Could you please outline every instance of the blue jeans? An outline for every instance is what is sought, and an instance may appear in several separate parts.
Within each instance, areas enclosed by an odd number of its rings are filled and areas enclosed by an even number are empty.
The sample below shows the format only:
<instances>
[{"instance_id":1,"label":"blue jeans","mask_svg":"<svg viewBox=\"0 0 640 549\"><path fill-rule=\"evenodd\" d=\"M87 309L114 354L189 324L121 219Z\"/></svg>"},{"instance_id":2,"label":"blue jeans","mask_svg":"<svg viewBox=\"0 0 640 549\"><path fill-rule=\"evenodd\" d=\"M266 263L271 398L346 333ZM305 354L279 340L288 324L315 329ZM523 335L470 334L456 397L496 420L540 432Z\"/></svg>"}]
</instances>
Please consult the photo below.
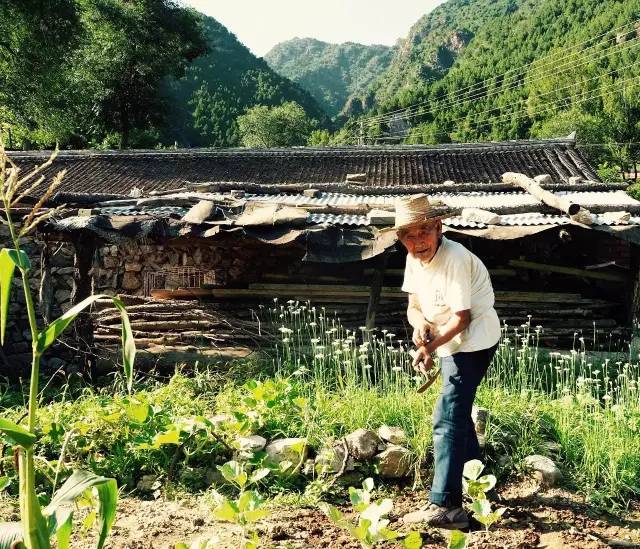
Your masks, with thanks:
<instances>
[{"instance_id":1,"label":"blue jeans","mask_svg":"<svg viewBox=\"0 0 640 549\"><path fill-rule=\"evenodd\" d=\"M430 497L430 501L440 506L451 507L458 507L462 505L462 476L464 465L467 461L480 458L480 448L471 415L472 407L477 388L487 371L497 347L497 345L487 349L471 352L460 352L448 357L441 358L442 389L433 414L434 476Z\"/></svg>"}]
</instances>

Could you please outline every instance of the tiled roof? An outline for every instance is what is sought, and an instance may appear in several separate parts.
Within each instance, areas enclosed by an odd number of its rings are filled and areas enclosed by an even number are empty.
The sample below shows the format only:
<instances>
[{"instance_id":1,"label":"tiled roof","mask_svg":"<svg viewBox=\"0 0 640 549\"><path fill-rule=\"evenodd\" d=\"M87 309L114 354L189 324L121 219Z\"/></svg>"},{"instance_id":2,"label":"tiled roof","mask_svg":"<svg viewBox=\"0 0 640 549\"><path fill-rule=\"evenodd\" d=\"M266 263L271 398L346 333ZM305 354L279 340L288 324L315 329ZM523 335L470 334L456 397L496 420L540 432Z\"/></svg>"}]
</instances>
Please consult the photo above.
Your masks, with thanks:
<instances>
[{"instance_id":1,"label":"tiled roof","mask_svg":"<svg viewBox=\"0 0 640 549\"><path fill-rule=\"evenodd\" d=\"M191 183L216 182L237 182L267 184L301 184L345 183L347 174L367 174L363 186L384 187L407 185L439 184L449 180L458 183L500 183L503 172L511 171L532 175L549 174L556 183L566 182L571 175L598 182L598 177L572 139L558 140L519 141L498 143L454 144L437 146L349 147L319 148L195 150L161 151L62 151L49 171L49 175L63 168L68 170L61 191L72 193L109 193L127 195L134 187L146 192L182 188ZM26 168L47 159L48 152L10 152L16 162Z\"/></svg>"}]
</instances>

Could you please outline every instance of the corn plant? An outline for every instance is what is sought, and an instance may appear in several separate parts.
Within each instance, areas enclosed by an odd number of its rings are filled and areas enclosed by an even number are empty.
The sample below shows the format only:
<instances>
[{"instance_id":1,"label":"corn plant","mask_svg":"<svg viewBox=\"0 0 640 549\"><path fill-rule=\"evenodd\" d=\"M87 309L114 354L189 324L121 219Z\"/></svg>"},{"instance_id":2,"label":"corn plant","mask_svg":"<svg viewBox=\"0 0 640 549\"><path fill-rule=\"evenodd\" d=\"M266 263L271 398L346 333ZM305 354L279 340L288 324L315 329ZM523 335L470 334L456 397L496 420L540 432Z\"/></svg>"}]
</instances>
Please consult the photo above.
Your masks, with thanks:
<instances>
[{"instance_id":1,"label":"corn plant","mask_svg":"<svg viewBox=\"0 0 640 549\"><path fill-rule=\"evenodd\" d=\"M354 538L358 540L363 548L372 548L376 545L396 540L402 537L399 533L388 528L389 520L386 516L390 513L393 507L393 499L386 498L378 502L372 501L372 494L374 487L374 482L372 478L366 478L362 484L362 489L357 489L349 486L349 494L352 507L359 514L355 525L336 508L328 503L322 503L318 506L333 523L349 532ZM421 536L416 532L412 532L403 538L403 546L407 549L418 549L423 546Z\"/></svg>"},{"instance_id":2,"label":"corn plant","mask_svg":"<svg viewBox=\"0 0 640 549\"><path fill-rule=\"evenodd\" d=\"M42 356L82 311L104 295L93 295L74 306L46 327L40 328L37 321L36 308L30 289L30 259L21 246L21 240L39 224L56 213L56 209L44 211L43 206L63 181L64 170L56 175L46 191L20 223L15 223L11 210L44 181L43 171L53 163L56 153L22 177L20 170L6 154L0 139L0 195L4 219L0 219L7 226L12 247L0 250L0 344L4 344L11 288L16 268L21 277L32 342L32 361L25 426L0 417L0 436L14 446L18 467L20 512L20 523L0 524L0 549L12 547L26 547L30 549L46 549L51 547L50 536L56 536L58 548L68 548L72 528L73 504L81 500L95 504L95 519L99 532L97 547L102 547L114 521L117 502L117 486L115 480L76 470L53 495L49 504L43 510L36 495L36 476L34 464L37 424L40 362ZM113 297L114 304L120 310L122 321L123 361L129 394L132 388L135 346L128 317L122 301Z\"/></svg>"},{"instance_id":3,"label":"corn plant","mask_svg":"<svg viewBox=\"0 0 640 549\"><path fill-rule=\"evenodd\" d=\"M263 508L264 501L257 491L247 489L250 485L258 483L272 471L267 468L259 468L249 473L245 468L244 464L231 460L218 468L225 480L235 486L239 491L238 497L233 501L219 493L214 493L217 505L213 512L217 519L234 523L241 527L243 548L248 549L256 549L260 542L259 537L252 525L267 516L270 512Z\"/></svg>"}]
</instances>

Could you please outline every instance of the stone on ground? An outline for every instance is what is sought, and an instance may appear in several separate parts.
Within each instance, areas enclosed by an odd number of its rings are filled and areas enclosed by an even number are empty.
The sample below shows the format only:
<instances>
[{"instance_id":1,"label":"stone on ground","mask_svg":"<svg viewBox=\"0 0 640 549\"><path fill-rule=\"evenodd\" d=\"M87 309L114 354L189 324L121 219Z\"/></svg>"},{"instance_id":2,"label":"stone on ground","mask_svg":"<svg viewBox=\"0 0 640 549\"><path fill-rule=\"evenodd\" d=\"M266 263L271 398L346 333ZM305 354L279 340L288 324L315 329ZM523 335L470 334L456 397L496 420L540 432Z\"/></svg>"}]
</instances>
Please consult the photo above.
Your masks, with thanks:
<instances>
[{"instance_id":1,"label":"stone on ground","mask_svg":"<svg viewBox=\"0 0 640 549\"><path fill-rule=\"evenodd\" d=\"M346 436L346 440L345 438L350 455L357 460L367 460L372 458L376 453L381 440L375 432L361 428Z\"/></svg>"},{"instance_id":2,"label":"stone on ground","mask_svg":"<svg viewBox=\"0 0 640 549\"><path fill-rule=\"evenodd\" d=\"M308 453L308 448L306 438L285 438L272 441L266 448L266 451L270 459L277 464L279 464L284 461L289 461L296 466L306 460Z\"/></svg>"},{"instance_id":3,"label":"stone on ground","mask_svg":"<svg viewBox=\"0 0 640 549\"><path fill-rule=\"evenodd\" d=\"M382 425L378 430L377 435L383 440L390 443L395 444L400 444L404 443L407 439L406 433L402 428L394 426Z\"/></svg>"},{"instance_id":4,"label":"stone on ground","mask_svg":"<svg viewBox=\"0 0 640 549\"><path fill-rule=\"evenodd\" d=\"M389 445L385 450L376 456L377 466L379 475L384 478L399 478L407 476L411 468L411 454L409 450L399 445Z\"/></svg>"},{"instance_id":5,"label":"stone on ground","mask_svg":"<svg viewBox=\"0 0 640 549\"><path fill-rule=\"evenodd\" d=\"M562 478L562 473L555 463L549 457L538 455L530 455L523 460L532 472L534 478L542 485L546 487L552 487L557 485Z\"/></svg>"},{"instance_id":6,"label":"stone on ground","mask_svg":"<svg viewBox=\"0 0 640 549\"><path fill-rule=\"evenodd\" d=\"M251 435L238 438L239 449L243 451L260 451L264 449L268 441L265 438L258 435Z\"/></svg>"},{"instance_id":7,"label":"stone on ground","mask_svg":"<svg viewBox=\"0 0 640 549\"><path fill-rule=\"evenodd\" d=\"M354 465L353 458L347 454L345 457L345 449L342 443L337 443L332 446L325 446L318 451L315 461L316 469L317 470L322 473L338 473L341 469L346 457L345 471L350 471L354 469Z\"/></svg>"}]
</instances>

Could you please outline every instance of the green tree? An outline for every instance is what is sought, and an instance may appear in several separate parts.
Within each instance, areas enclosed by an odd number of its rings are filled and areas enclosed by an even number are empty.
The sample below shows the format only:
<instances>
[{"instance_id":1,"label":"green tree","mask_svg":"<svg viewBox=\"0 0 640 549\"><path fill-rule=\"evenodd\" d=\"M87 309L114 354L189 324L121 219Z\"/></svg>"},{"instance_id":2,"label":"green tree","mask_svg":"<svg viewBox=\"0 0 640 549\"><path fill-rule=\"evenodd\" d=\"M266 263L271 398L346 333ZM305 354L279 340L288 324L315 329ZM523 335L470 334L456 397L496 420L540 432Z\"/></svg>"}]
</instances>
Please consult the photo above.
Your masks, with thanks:
<instances>
[{"instance_id":1,"label":"green tree","mask_svg":"<svg viewBox=\"0 0 640 549\"><path fill-rule=\"evenodd\" d=\"M250 108L242 115L237 118L237 122L241 141L244 146L257 148L293 146L306 144L311 132L318 123L314 120L310 119L300 105L294 102L286 102L279 106L269 107L261 105Z\"/></svg>"},{"instance_id":2,"label":"green tree","mask_svg":"<svg viewBox=\"0 0 640 549\"><path fill-rule=\"evenodd\" d=\"M206 51L206 44L201 32L196 14L171 0L81 0L86 8L84 20L87 36L74 61L73 78L84 92L85 131L97 141L106 134L116 132L120 135L120 147L129 147L133 130L148 130L162 123L166 109L161 90L162 81L169 76L181 77L188 63ZM89 111L95 116L89 117Z\"/></svg>"},{"instance_id":3,"label":"green tree","mask_svg":"<svg viewBox=\"0 0 640 549\"><path fill-rule=\"evenodd\" d=\"M71 130L67 114L70 102L65 76L66 61L82 36L79 8L76 0L3 0L0 4L0 124L8 129L9 147L27 146L38 137L53 140L60 134L69 134Z\"/></svg>"}]
</instances>

